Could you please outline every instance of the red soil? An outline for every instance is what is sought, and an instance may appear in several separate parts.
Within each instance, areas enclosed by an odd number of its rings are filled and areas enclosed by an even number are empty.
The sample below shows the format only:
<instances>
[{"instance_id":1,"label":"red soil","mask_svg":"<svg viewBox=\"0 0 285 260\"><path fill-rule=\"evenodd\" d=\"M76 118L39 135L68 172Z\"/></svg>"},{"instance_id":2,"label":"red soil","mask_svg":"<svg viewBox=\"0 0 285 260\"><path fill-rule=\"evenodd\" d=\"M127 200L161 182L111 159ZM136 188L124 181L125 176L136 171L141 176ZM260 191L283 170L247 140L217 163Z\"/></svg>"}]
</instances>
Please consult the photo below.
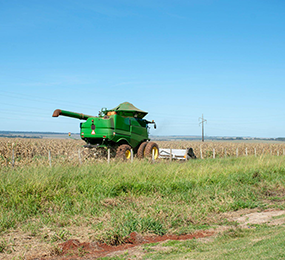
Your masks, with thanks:
<instances>
[{"instance_id":1,"label":"red soil","mask_svg":"<svg viewBox=\"0 0 285 260\"><path fill-rule=\"evenodd\" d=\"M195 238L200 238L212 236L215 233L212 231L199 231L192 234L182 235L173 235L153 236L149 236L143 237L135 232L131 233L127 239L125 239L125 243L121 245L115 246L108 245L104 243L89 243L85 242L81 243L80 241L73 239L67 241L61 244L59 244L59 248L62 250L59 256L55 256L49 259L73 260L80 259L95 259L99 257L103 257L109 254L117 251L121 251L144 244L160 242L168 240L187 240Z\"/></svg>"}]
</instances>

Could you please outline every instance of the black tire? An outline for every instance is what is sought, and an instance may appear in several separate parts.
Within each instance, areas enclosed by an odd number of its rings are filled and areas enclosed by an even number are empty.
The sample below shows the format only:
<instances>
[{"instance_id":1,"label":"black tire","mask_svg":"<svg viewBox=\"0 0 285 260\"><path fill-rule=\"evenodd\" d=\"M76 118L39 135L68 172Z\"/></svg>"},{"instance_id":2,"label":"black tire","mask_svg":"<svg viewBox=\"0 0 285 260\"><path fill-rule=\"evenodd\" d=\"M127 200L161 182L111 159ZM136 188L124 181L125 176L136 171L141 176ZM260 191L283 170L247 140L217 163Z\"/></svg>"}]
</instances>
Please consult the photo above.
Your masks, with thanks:
<instances>
[{"instance_id":1,"label":"black tire","mask_svg":"<svg viewBox=\"0 0 285 260\"><path fill-rule=\"evenodd\" d=\"M131 146L127 145L128 144L124 144L122 145L121 145L117 148L116 157L117 158L124 160L129 160L131 157Z\"/></svg>"},{"instance_id":2,"label":"black tire","mask_svg":"<svg viewBox=\"0 0 285 260\"><path fill-rule=\"evenodd\" d=\"M148 142L150 143L146 143L148 144L146 145L144 154L146 158L147 157L152 158L152 153L154 149L154 159L157 159L159 155L159 149L158 145L154 142Z\"/></svg>"},{"instance_id":3,"label":"black tire","mask_svg":"<svg viewBox=\"0 0 285 260\"><path fill-rule=\"evenodd\" d=\"M147 144L147 142L142 142L144 143L141 143L139 147L137 152L137 156L139 159L143 159L144 158L145 148Z\"/></svg>"},{"instance_id":4,"label":"black tire","mask_svg":"<svg viewBox=\"0 0 285 260\"><path fill-rule=\"evenodd\" d=\"M196 155L194 153L193 148L187 148L187 156L186 154L187 158L188 159L192 159L190 158L195 159L196 159Z\"/></svg>"}]
</instances>

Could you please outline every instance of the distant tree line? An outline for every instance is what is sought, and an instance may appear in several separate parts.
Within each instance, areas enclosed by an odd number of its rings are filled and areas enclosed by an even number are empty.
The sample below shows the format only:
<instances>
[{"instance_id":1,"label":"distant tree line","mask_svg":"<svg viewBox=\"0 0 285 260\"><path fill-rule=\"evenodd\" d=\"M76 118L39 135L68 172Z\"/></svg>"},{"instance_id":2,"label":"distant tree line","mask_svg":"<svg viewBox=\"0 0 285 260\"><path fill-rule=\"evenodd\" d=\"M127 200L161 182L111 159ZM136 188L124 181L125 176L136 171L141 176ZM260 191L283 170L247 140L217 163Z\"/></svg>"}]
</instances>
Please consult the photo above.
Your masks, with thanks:
<instances>
[{"instance_id":1,"label":"distant tree line","mask_svg":"<svg viewBox=\"0 0 285 260\"><path fill-rule=\"evenodd\" d=\"M285 141L285 137L280 137L278 138L274 139L277 141Z\"/></svg>"},{"instance_id":2,"label":"distant tree line","mask_svg":"<svg viewBox=\"0 0 285 260\"><path fill-rule=\"evenodd\" d=\"M38 139L42 139L42 136L29 136L15 135L10 135L0 134L0 137L7 138L27 138Z\"/></svg>"}]
</instances>

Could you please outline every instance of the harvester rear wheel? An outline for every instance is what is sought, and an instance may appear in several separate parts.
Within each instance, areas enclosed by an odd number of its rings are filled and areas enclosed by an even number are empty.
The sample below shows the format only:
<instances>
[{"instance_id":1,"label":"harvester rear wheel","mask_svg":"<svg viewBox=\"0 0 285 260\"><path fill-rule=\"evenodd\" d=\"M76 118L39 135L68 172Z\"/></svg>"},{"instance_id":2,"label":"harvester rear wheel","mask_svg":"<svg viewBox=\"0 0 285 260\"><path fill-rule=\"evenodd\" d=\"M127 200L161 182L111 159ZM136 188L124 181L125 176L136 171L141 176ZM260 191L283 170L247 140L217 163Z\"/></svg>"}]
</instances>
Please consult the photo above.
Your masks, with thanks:
<instances>
[{"instance_id":1,"label":"harvester rear wheel","mask_svg":"<svg viewBox=\"0 0 285 260\"><path fill-rule=\"evenodd\" d=\"M125 160L129 160L131 157L131 146L127 145L128 144L124 144L122 145L121 145L117 148L116 157L117 158Z\"/></svg>"},{"instance_id":2,"label":"harvester rear wheel","mask_svg":"<svg viewBox=\"0 0 285 260\"><path fill-rule=\"evenodd\" d=\"M137 153L137 157L140 159L144 158L145 146L146 148L147 142L142 142L144 143L141 143L138 149Z\"/></svg>"},{"instance_id":3,"label":"harvester rear wheel","mask_svg":"<svg viewBox=\"0 0 285 260\"><path fill-rule=\"evenodd\" d=\"M144 153L145 157L150 157L151 159L153 152L154 154L154 159L156 160L158 158L159 154L159 149L158 145L154 142L151 142L147 143L147 144L145 148L145 152Z\"/></svg>"}]
</instances>

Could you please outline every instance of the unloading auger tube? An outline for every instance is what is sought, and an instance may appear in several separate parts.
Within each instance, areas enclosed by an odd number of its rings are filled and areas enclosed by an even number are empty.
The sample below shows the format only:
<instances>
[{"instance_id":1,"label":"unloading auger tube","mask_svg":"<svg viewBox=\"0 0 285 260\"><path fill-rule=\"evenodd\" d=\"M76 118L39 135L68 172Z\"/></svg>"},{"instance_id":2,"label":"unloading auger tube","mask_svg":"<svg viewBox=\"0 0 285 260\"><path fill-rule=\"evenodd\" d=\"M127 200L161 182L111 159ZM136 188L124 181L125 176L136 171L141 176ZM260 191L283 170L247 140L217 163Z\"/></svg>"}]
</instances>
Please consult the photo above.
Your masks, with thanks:
<instances>
[{"instance_id":1,"label":"unloading auger tube","mask_svg":"<svg viewBox=\"0 0 285 260\"><path fill-rule=\"evenodd\" d=\"M86 120L91 117L93 117L95 116L87 115L80 113L72 112L59 109L56 109L53 113L52 117L58 117L59 115L68 117L75 118L82 120Z\"/></svg>"}]
</instances>

